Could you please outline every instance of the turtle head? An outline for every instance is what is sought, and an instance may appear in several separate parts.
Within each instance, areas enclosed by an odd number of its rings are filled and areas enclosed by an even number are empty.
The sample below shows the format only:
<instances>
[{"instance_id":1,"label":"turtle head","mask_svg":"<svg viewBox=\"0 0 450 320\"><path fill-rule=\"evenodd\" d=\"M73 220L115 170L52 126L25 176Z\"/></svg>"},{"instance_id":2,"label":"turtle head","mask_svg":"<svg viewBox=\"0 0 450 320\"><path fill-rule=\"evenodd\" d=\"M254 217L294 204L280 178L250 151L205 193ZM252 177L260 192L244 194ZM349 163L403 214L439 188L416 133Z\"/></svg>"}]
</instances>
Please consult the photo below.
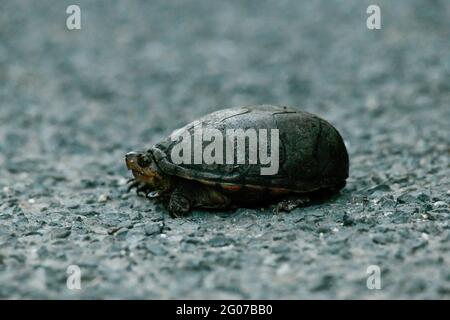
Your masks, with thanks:
<instances>
[{"instance_id":1,"label":"turtle head","mask_svg":"<svg viewBox=\"0 0 450 320\"><path fill-rule=\"evenodd\" d=\"M136 151L130 152L125 155L125 160L127 168L132 171L134 178L139 182L147 185L150 189L158 191L167 191L170 187L170 177L162 172L157 165L153 157L151 150L147 151Z\"/></svg>"}]
</instances>

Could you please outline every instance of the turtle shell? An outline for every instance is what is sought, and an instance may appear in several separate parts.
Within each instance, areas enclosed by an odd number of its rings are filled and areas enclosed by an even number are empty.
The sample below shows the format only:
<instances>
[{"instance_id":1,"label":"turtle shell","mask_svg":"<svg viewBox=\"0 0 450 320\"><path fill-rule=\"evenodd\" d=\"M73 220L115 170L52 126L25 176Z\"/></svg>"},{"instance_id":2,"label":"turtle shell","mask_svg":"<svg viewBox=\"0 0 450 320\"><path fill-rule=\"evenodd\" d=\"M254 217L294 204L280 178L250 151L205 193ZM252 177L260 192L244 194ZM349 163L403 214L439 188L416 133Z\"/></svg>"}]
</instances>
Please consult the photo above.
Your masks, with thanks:
<instances>
[{"instance_id":1,"label":"turtle shell","mask_svg":"<svg viewBox=\"0 0 450 320\"><path fill-rule=\"evenodd\" d=\"M154 146L151 150L156 163L164 173L186 179L194 180L207 184L220 185L226 189L233 191L239 191L244 185L248 188L265 189L294 192L309 192L324 188L340 188L344 186L349 170L349 161L347 151L342 138L336 129L329 123L315 115L284 106L261 105L224 109L207 115L175 131L169 136ZM200 125L204 128L211 128L218 129L225 138L228 129L257 129L278 129L279 137L279 164L278 173L271 175L261 175L262 164L250 164L247 157L244 164L237 164L237 152L234 152L234 162L229 164L206 163L196 164L192 161L188 163L176 164L171 159L171 153L174 146L181 141L174 138L187 133L190 137L194 137L194 129ZM204 139L202 143L202 151L212 142ZM246 155L248 155L248 148L249 144L246 140ZM223 154L226 146L224 137ZM194 144L194 138L190 140ZM270 133L268 139L270 143Z\"/></svg>"}]
</instances>

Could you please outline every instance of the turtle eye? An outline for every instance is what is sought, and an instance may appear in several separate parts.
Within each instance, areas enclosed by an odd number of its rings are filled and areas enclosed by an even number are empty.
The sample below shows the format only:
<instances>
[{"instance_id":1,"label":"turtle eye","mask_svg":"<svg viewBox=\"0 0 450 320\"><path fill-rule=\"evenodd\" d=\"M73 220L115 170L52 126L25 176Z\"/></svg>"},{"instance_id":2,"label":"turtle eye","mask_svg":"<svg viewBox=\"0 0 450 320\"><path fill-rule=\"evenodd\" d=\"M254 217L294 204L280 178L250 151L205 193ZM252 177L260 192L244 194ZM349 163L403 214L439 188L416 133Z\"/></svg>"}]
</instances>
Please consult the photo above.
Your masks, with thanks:
<instances>
[{"instance_id":1,"label":"turtle eye","mask_svg":"<svg viewBox=\"0 0 450 320\"><path fill-rule=\"evenodd\" d=\"M137 162L140 167L145 168L143 167L148 167L151 163L150 158L144 155L139 155L137 158Z\"/></svg>"}]
</instances>

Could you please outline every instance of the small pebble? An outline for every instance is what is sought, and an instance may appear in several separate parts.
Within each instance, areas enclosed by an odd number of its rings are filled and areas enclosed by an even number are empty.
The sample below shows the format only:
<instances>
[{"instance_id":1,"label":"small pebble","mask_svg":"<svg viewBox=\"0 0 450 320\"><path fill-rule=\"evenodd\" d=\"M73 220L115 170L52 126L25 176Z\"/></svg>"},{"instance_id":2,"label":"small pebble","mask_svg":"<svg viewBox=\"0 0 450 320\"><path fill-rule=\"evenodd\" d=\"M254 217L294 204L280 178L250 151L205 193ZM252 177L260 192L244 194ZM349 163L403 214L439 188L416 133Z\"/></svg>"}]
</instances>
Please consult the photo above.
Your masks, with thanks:
<instances>
[{"instance_id":1,"label":"small pebble","mask_svg":"<svg viewBox=\"0 0 450 320\"><path fill-rule=\"evenodd\" d=\"M71 232L72 231L61 228L57 228L51 231L51 238L54 239L63 239L68 237L71 233Z\"/></svg>"},{"instance_id":2,"label":"small pebble","mask_svg":"<svg viewBox=\"0 0 450 320\"><path fill-rule=\"evenodd\" d=\"M445 207L449 205L445 202L443 201L438 201L434 203L433 202L433 206L437 208L441 207Z\"/></svg>"},{"instance_id":3,"label":"small pebble","mask_svg":"<svg viewBox=\"0 0 450 320\"><path fill-rule=\"evenodd\" d=\"M159 244L149 243L147 244L146 245L146 249L152 254L156 256L163 256L167 254L168 252L163 246Z\"/></svg>"},{"instance_id":4,"label":"small pebble","mask_svg":"<svg viewBox=\"0 0 450 320\"><path fill-rule=\"evenodd\" d=\"M126 237L128 233L128 229L124 228L120 228L115 234L115 237L119 239L124 240Z\"/></svg>"},{"instance_id":5,"label":"small pebble","mask_svg":"<svg viewBox=\"0 0 450 320\"><path fill-rule=\"evenodd\" d=\"M211 246L216 247L222 247L230 245L232 242L233 241L229 238L223 235L217 235L209 240L208 242Z\"/></svg>"},{"instance_id":6,"label":"small pebble","mask_svg":"<svg viewBox=\"0 0 450 320\"><path fill-rule=\"evenodd\" d=\"M107 194L102 194L98 197L97 201L101 203L104 203L111 199L109 195Z\"/></svg>"},{"instance_id":7,"label":"small pebble","mask_svg":"<svg viewBox=\"0 0 450 320\"><path fill-rule=\"evenodd\" d=\"M160 223L156 223L152 222L151 223L147 223L144 227L145 233L147 236L151 236L156 234L160 234L162 231L162 224Z\"/></svg>"},{"instance_id":8,"label":"small pebble","mask_svg":"<svg viewBox=\"0 0 450 320\"><path fill-rule=\"evenodd\" d=\"M78 209L80 206L80 204L75 202L71 202L67 204L67 208L70 209Z\"/></svg>"},{"instance_id":9,"label":"small pebble","mask_svg":"<svg viewBox=\"0 0 450 320\"><path fill-rule=\"evenodd\" d=\"M345 212L343 216L343 226L351 226L355 224L355 222L353 218L346 212Z\"/></svg>"},{"instance_id":10,"label":"small pebble","mask_svg":"<svg viewBox=\"0 0 450 320\"><path fill-rule=\"evenodd\" d=\"M288 263L284 263L277 269L276 274L279 276L283 276L288 274L291 270L291 268L289 264Z\"/></svg>"}]
</instances>

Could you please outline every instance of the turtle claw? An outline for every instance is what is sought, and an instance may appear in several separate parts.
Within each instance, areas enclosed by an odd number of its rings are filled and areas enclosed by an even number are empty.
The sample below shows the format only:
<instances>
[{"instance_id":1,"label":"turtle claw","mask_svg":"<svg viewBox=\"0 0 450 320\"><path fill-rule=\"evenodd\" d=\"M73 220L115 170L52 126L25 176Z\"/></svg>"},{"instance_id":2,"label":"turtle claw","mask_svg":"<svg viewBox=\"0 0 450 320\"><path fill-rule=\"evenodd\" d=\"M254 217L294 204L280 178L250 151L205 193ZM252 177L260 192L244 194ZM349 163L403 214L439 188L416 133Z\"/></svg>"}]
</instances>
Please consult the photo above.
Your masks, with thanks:
<instances>
[{"instance_id":1,"label":"turtle claw","mask_svg":"<svg viewBox=\"0 0 450 320\"><path fill-rule=\"evenodd\" d=\"M146 195L152 190L147 186L149 185L143 184L142 183L137 187L136 192L138 195L142 193L144 196L148 196Z\"/></svg>"},{"instance_id":2,"label":"turtle claw","mask_svg":"<svg viewBox=\"0 0 450 320\"><path fill-rule=\"evenodd\" d=\"M128 184L129 183L130 183L127 189L127 192L129 192L133 189L135 188L137 194L143 193L146 195L151 191L147 185L141 182L137 181L133 179L134 180L129 180Z\"/></svg>"},{"instance_id":3,"label":"turtle claw","mask_svg":"<svg viewBox=\"0 0 450 320\"><path fill-rule=\"evenodd\" d=\"M149 198L156 198L160 197L160 195L158 191L153 191L147 194L148 199Z\"/></svg>"},{"instance_id":4,"label":"turtle claw","mask_svg":"<svg viewBox=\"0 0 450 320\"><path fill-rule=\"evenodd\" d=\"M131 179L126 183L129 184L128 189L127 187L127 192L129 192L134 188L138 188L140 184L139 182L133 179Z\"/></svg>"},{"instance_id":5,"label":"turtle claw","mask_svg":"<svg viewBox=\"0 0 450 320\"><path fill-rule=\"evenodd\" d=\"M127 187L127 192L129 192L133 189L136 189L136 194L145 196L145 197L153 199L158 197L161 195L156 191L155 191L147 184L138 181L134 179L129 179L127 183L129 184L128 189Z\"/></svg>"}]
</instances>

